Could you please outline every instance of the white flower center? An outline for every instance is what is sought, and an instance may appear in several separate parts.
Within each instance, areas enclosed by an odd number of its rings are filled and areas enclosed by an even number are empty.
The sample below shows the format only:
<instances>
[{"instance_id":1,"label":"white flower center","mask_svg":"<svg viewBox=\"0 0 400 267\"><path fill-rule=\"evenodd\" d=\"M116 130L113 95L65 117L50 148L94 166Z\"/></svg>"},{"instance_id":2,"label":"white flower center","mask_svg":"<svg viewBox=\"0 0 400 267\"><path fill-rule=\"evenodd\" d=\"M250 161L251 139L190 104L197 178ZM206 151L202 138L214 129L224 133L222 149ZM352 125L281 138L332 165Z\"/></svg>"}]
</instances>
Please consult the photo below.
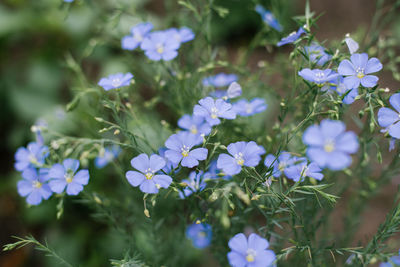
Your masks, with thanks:
<instances>
[{"instance_id":1,"label":"white flower center","mask_svg":"<svg viewBox=\"0 0 400 267\"><path fill-rule=\"evenodd\" d=\"M211 118L216 119L218 116L218 109L216 107L212 107L211 110Z\"/></svg>"},{"instance_id":2,"label":"white flower center","mask_svg":"<svg viewBox=\"0 0 400 267\"><path fill-rule=\"evenodd\" d=\"M184 145L183 146L181 149L181 153L183 157L187 157L189 154L190 148L188 146Z\"/></svg>"},{"instance_id":3,"label":"white flower center","mask_svg":"<svg viewBox=\"0 0 400 267\"><path fill-rule=\"evenodd\" d=\"M278 165L278 169L281 171L283 171L286 167L286 163L284 162L280 162Z\"/></svg>"},{"instance_id":4,"label":"white flower center","mask_svg":"<svg viewBox=\"0 0 400 267\"><path fill-rule=\"evenodd\" d=\"M240 151L239 153L235 154L234 157L236 161L237 164L241 166L243 166L244 162L243 155Z\"/></svg>"},{"instance_id":5,"label":"white flower center","mask_svg":"<svg viewBox=\"0 0 400 267\"><path fill-rule=\"evenodd\" d=\"M118 78L113 78L111 82L114 87L116 87L120 85L121 83L120 79Z\"/></svg>"},{"instance_id":6,"label":"white flower center","mask_svg":"<svg viewBox=\"0 0 400 267\"><path fill-rule=\"evenodd\" d=\"M30 154L29 157L30 164L31 163L35 165L38 165L38 162L36 157L34 156L36 155Z\"/></svg>"},{"instance_id":7,"label":"white flower center","mask_svg":"<svg viewBox=\"0 0 400 267\"><path fill-rule=\"evenodd\" d=\"M256 255L256 251L252 249L248 248L250 249L247 249L246 254L247 254L246 258L247 262L254 262L255 260Z\"/></svg>"},{"instance_id":8,"label":"white flower center","mask_svg":"<svg viewBox=\"0 0 400 267\"><path fill-rule=\"evenodd\" d=\"M272 22L274 18L272 15L273 14L266 14L265 13L264 20L268 22Z\"/></svg>"},{"instance_id":9,"label":"white flower center","mask_svg":"<svg viewBox=\"0 0 400 267\"><path fill-rule=\"evenodd\" d=\"M139 42L143 40L143 38L141 34L135 34L134 39Z\"/></svg>"},{"instance_id":10,"label":"white flower center","mask_svg":"<svg viewBox=\"0 0 400 267\"><path fill-rule=\"evenodd\" d=\"M356 70L357 74L357 78L362 79L365 75L365 69L360 67L359 66Z\"/></svg>"},{"instance_id":11,"label":"white flower center","mask_svg":"<svg viewBox=\"0 0 400 267\"><path fill-rule=\"evenodd\" d=\"M245 106L246 112L247 114L251 114L253 111L253 106L251 104L247 103Z\"/></svg>"},{"instance_id":12,"label":"white flower center","mask_svg":"<svg viewBox=\"0 0 400 267\"><path fill-rule=\"evenodd\" d=\"M200 231L198 234L199 239L200 238L202 238L206 237L206 233L204 231Z\"/></svg>"},{"instance_id":13,"label":"white flower center","mask_svg":"<svg viewBox=\"0 0 400 267\"><path fill-rule=\"evenodd\" d=\"M38 189L42 187L42 183L41 183L38 181L33 181L32 183L34 188L37 188Z\"/></svg>"},{"instance_id":14,"label":"white flower center","mask_svg":"<svg viewBox=\"0 0 400 267\"><path fill-rule=\"evenodd\" d=\"M319 81L325 77L325 74L322 72L318 72L314 75L316 76L316 80Z\"/></svg>"}]
</instances>

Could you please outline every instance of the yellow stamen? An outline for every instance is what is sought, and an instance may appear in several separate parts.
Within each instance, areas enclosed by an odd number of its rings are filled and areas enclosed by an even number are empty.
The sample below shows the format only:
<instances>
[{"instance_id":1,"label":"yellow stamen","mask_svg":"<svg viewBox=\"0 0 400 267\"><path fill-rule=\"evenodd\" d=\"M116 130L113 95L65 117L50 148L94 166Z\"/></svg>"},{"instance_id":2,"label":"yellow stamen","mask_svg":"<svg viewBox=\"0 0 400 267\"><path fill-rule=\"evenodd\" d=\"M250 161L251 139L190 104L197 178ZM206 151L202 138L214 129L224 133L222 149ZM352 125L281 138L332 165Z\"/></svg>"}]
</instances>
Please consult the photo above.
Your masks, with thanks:
<instances>
[{"instance_id":1,"label":"yellow stamen","mask_svg":"<svg viewBox=\"0 0 400 267\"><path fill-rule=\"evenodd\" d=\"M38 181L34 181L33 184L34 187L39 189L40 188L42 187L42 183L41 183Z\"/></svg>"},{"instance_id":2,"label":"yellow stamen","mask_svg":"<svg viewBox=\"0 0 400 267\"><path fill-rule=\"evenodd\" d=\"M161 54L164 52L164 47L161 45L157 47L157 51L160 55Z\"/></svg>"},{"instance_id":3,"label":"yellow stamen","mask_svg":"<svg viewBox=\"0 0 400 267\"><path fill-rule=\"evenodd\" d=\"M333 142L327 142L324 146L324 150L327 152L331 152L333 151L335 147Z\"/></svg>"},{"instance_id":4,"label":"yellow stamen","mask_svg":"<svg viewBox=\"0 0 400 267\"><path fill-rule=\"evenodd\" d=\"M149 172L145 174L145 176L147 180L151 180L153 178L153 174Z\"/></svg>"},{"instance_id":5,"label":"yellow stamen","mask_svg":"<svg viewBox=\"0 0 400 267\"><path fill-rule=\"evenodd\" d=\"M360 72L357 73L357 78L361 79L366 75L364 73Z\"/></svg>"},{"instance_id":6,"label":"yellow stamen","mask_svg":"<svg viewBox=\"0 0 400 267\"><path fill-rule=\"evenodd\" d=\"M246 257L246 260L249 262L254 262L255 260L254 256L252 254L248 254Z\"/></svg>"}]
</instances>

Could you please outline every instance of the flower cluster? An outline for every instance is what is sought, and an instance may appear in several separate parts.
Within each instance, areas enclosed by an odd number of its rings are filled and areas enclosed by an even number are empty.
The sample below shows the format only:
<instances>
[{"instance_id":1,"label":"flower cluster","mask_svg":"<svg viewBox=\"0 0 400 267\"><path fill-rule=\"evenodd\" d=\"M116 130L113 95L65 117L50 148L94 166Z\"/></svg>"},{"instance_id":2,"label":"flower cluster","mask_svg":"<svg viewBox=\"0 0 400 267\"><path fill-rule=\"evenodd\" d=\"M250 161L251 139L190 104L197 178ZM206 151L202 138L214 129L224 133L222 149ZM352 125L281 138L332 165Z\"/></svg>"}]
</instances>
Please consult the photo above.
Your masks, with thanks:
<instances>
[{"instance_id":1,"label":"flower cluster","mask_svg":"<svg viewBox=\"0 0 400 267\"><path fill-rule=\"evenodd\" d=\"M164 60L165 61L169 61L178 56L178 50L183 42L184 43L193 40L195 36L192 30L186 27L183 27L179 29L172 28L162 31L157 31L151 32L153 25L149 22L144 23L140 23L131 28L131 34L123 37L121 41L122 48L126 50L133 50L139 47L144 51L146 56L151 60L156 61Z\"/></svg>"},{"instance_id":2,"label":"flower cluster","mask_svg":"<svg viewBox=\"0 0 400 267\"><path fill-rule=\"evenodd\" d=\"M89 179L89 175L88 170L81 170L77 172L79 165L79 161L72 159L65 159L62 165L60 164L55 164L51 166L46 165L45 161L49 153L48 147L36 142L28 144L27 148L22 147L18 149L15 155L16 162L15 167L17 170L22 172L22 179L17 185L19 194L24 197L27 197L26 202L31 205L39 205L43 199L46 200L54 193L62 193L66 187L67 195L76 195L83 190L83 186L87 184Z\"/></svg>"}]
</instances>

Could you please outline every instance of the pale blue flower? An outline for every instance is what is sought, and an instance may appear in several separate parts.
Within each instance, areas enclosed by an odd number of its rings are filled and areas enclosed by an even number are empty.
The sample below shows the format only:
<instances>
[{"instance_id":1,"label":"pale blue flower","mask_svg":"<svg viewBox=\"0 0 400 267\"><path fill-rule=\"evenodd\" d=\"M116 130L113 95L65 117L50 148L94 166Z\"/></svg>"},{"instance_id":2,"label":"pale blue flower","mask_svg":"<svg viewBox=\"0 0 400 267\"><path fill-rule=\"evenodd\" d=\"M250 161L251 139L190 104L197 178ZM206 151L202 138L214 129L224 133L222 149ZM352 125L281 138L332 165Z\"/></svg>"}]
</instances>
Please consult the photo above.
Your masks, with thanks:
<instances>
[{"instance_id":1,"label":"pale blue flower","mask_svg":"<svg viewBox=\"0 0 400 267\"><path fill-rule=\"evenodd\" d=\"M122 48L126 50L133 50L140 46L140 45L144 39L150 32L153 28L153 24L149 22L144 22L146 23L140 23L131 28L131 35L124 36L121 41Z\"/></svg>"},{"instance_id":2,"label":"pale blue flower","mask_svg":"<svg viewBox=\"0 0 400 267\"><path fill-rule=\"evenodd\" d=\"M307 161L302 161L301 163L293 165L287 168L286 168L284 172L287 178L291 179L296 182L301 181L303 181L305 177L309 177L313 178L317 180L322 180L324 176L321 172L321 168L317 164L313 162L307 165Z\"/></svg>"},{"instance_id":3,"label":"pale blue flower","mask_svg":"<svg viewBox=\"0 0 400 267\"><path fill-rule=\"evenodd\" d=\"M400 93L396 93L391 96L389 100L390 103L395 110L395 111L389 108L385 107L380 108L378 112L378 122L380 126L386 128L381 131L384 132L388 132L390 136L394 137L395 138L400 139Z\"/></svg>"},{"instance_id":4,"label":"pale blue flower","mask_svg":"<svg viewBox=\"0 0 400 267\"><path fill-rule=\"evenodd\" d=\"M121 87L130 85L131 80L134 76L129 72L125 74L121 73L120 73L109 75L108 77L102 78L101 79L98 83L98 85L102 87L107 91L113 89L119 88Z\"/></svg>"},{"instance_id":5,"label":"pale blue flower","mask_svg":"<svg viewBox=\"0 0 400 267\"><path fill-rule=\"evenodd\" d=\"M299 39L302 34L306 33L306 32L303 27L300 27L297 32L295 31L290 34L287 36L281 39L277 44L278 47L283 46L283 45L295 42L298 38Z\"/></svg>"},{"instance_id":6,"label":"pale blue flower","mask_svg":"<svg viewBox=\"0 0 400 267\"><path fill-rule=\"evenodd\" d=\"M200 117L204 117L207 122L212 126L220 124L220 118L229 119L236 119L236 113L232 109L232 105L228 103L221 99L214 100L214 99L210 97L205 98L200 100L199 105L195 104L193 114Z\"/></svg>"},{"instance_id":7,"label":"pale blue flower","mask_svg":"<svg viewBox=\"0 0 400 267\"><path fill-rule=\"evenodd\" d=\"M299 75L304 79L310 82L313 82L320 86L324 85L323 84L336 78L338 75L337 73L330 69L321 70L319 69L314 69L312 70L308 68L305 68L298 72Z\"/></svg>"},{"instance_id":8,"label":"pale blue flower","mask_svg":"<svg viewBox=\"0 0 400 267\"><path fill-rule=\"evenodd\" d=\"M368 59L368 55L365 53L361 54L357 53L351 55L350 60L345 59L339 64L338 71L340 75L347 76L344 78L344 82L348 88L358 88L360 84L363 86L368 88L373 87L376 85L379 79L378 77L373 75L368 75L382 70L382 65L378 59L374 58Z\"/></svg>"},{"instance_id":9,"label":"pale blue flower","mask_svg":"<svg viewBox=\"0 0 400 267\"><path fill-rule=\"evenodd\" d=\"M178 56L178 51L177 51L180 46L180 42L174 38L171 38L166 31L159 31L148 34L141 44L141 49L145 51L145 55L150 59L154 61L164 60L165 61L169 61L173 59Z\"/></svg>"},{"instance_id":10,"label":"pale blue flower","mask_svg":"<svg viewBox=\"0 0 400 267\"><path fill-rule=\"evenodd\" d=\"M191 240L194 247L199 249L203 249L209 246L211 242L212 238L212 232L211 227L209 224L205 223L194 223L190 225L189 225L186 230L186 234L187 238Z\"/></svg>"},{"instance_id":11,"label":"pale blue flower","mask_svg":"<svg viewBox=\"0 0 400 267\"><path fill-rule=\"evenodd\" d=\"M205 148L198 148L192 149L193 147L202 143L202 137L198 135L191 134L190 132L181 132L172 135L166 140L165 145L168 149L165 153L165 155L172 163L177 164L181 163L182 166L191 168L197 166L201 160L205 160L207 158L208 150Z\"/></svg>"},{"instance_id":12,"label":"pale blue flower","mask_svg":"<svg viewBox=\"0 0 400 267\"><path fill-rule=\"evenodd\" d=\"M264 22L271 27L278 31L282 31L282 27L271 11L267 10L263 7L260 5L256 5L255 10L261 17Z\"/></svg>"},{"instance_id":13,"label":"pale blue flower","mask_svg":"<svg viewBox=\"0 0 400 267\"><path fill-rule=\"evenodd\" d=\"M17 171L22 171L26 169L27 168L31 168L42 167L45 161L45 160L49 153L49 151L48 147L43 145L36 142L32 142L27 145L27 148L23 147L18 148L18 149L15 154L15 161L16 161L14 166Z\"/></svg>"},{"instance_id":14,"label":"pale blue flower","mask_svg":"<svg viewBox=\"0 0 400 267\"><path fill-rule=\"evenodd\" d=\"M357 42L355 41L350 37L346 37L345 40L346 44L348 47L350 54L352 54L356 52L359 48L359 46Z\"/></svg>"},{"instance_id":15,"label":"pale blue flower","mask_svg":"<svg viewBox=\"0 0 400 267\"><path fill-rule=\"evenodd\" d=\"M234 267L272 267L276 259L275 253L271 250L267 249L269 246L269 242L265 239L256 234L252 233L247 239L243 233L239 233L230 239L228 245L231 250L227 255L230 265Z\"/></svg>"},{"instance_id":16,"label":"pale blue flower","mask_svg":"<svg viewBox=\"0 0 400 267\"><path fill-rule=\"evenodd\" d=\"M139 186L140 190L145 193L153 194L158 193L160 188L168 188L172 182L172 178L168 175L164 175L160 170L165 167L166 162L163 158L158 155L154 154L149 157L144 153L134 157L131 161L131 166L139 171L130 171L126 172L126 177L128 181L131 185L135 187Z\"/></svg>"},{"instance_id":17,"label":"pale blue flower","mask_svg":"<svg viewBox=\"0 0 400 267\"><path fill-rule=\"evenodd\" d=\"M65 159L62 164L54 164L51 168L48 175L51 180L49 181L49 185L52 191L56 193L62 193L66 187L66 193L69 195L76 195L80 193L83 189L84 185L87 185L89 180L89 173L87 169L79 170L78 172L79 164L79 160L73 159Z\"/></svg>"},{"instance_id":18,"label":"pale blue flower","mask_svg":"<svg viewBox=\"0 0 400 267\"><path fill-rule=\"evenodd\" d=\"M112 161L116 158L117 158L121 151L121 148L118 146L113 146L110 148L106 148L104 149L104 153L95 158L95 166L98 168L102 168Z\"/></svg>"},{"instance_id":19,"label":"pale blue flower","mask_svg":"<svg viewBox=\"0 0 400 267\"><path fill-rule=\"evenodd\" d=\"M201 134L206 136L210 134L211 130L211 126L205 121L204 117L200 117L195 115L191 116L192 115L184 114L178 121L178 126L183 129L193 134Z\"/></svg>"},{"instance_id":20,"label":"pale blue flower","mask_svg":"<svg viewBox=\"0 0 400 267\"><path fill-rule=\"evenodd\" d=\"M203 86L207 86L222 87L230 85L232 83L237 81L238 79L237 75L233 74L230 74L220 73L213 76L210 76L203 79L202 82Z\"/></svg>"},{"instance_id":21,"label":"pale blue flower","mask_svg":"<svg viewBox=\"0 0 400 267\"><path fill-rule=\"evenodd\" d=\"M185 198L196 192L199 192L203 190L206 186L205 180L204 173L203 171L199 171L197 174L194 170L189 175L189 179L184 179L183 178L182 183L186 183L187 185L183 190L183 192L179 192L179 195L181 199Z\"/></svg>"},{"instance_id":22,"label":"pale blue flower","mask_svg":"<svg viewBox=\"0 0 400 267\"><path fill-rule=\"evenodd\" d=\"M229 144L227 148L229 154L224 153L219 155L217 162L217 167L223 170L223 172L229 175L233 175L237 174L241 172L243 166L254 167L258 165L261 159L261 155L265 153L264 148L258 145L253 141L247 142L242 141Z\"/></svg>"},{"instance_id":23,"label":"pale blue flower","mask_svg":"<svg viewBox=\"0 0 400 267\"><path fill-rule=\"evenodd\" d=\"M306 152L308 157L311 161L315 162L322 168L326 167L332 170L341 170L350 166L352 159L350 155L357 152L359 145L357 137L354 132L349 131L345 132L345 126L344 122L325 119L318 125L309 126L303 134L303 141L308 147Z\"/></svg>"},{"instance_id":24,"label":"pale blue flower","mask_svg":"<svg viewBox=\"0 0 400 267\"><path fill-rule=\"evenodd\" d=\"M264 99L260 98L255 98L250 101L248 101L244 99L242 99L237 102L233 104L233 108L232 108L236 113L237 115L247 117L247 116L251 116L255 114L263 112L267 108L267 104L266 104Z\"/></svg>"},{"instance_id":25,"label":"pale blue flower","mask_svg":"<svg viewBox=\"0 0 400 267\"><path fill-rule=\"evenodd\" d=\"M52 191L47 183L49 179L48 173L48 169L40 169L39 174L36 169L32 168L26 168L22 173L23 180L19 181L17 185L18 191L19 194L24 197L27 197L26 200L28 204L32 205L36 205L40 204L43 199L47 200L52 194Z\"/></svg>"},{"instance_id":26,"label":"pale blue flower","mask_svg":"<svg viewBox=\"0 0 400 267\"><path fill-rule=\"evenodd\" d=\"M325 48L317 44L312 44L314 45L307 46L305 47L305 51L308 56L310 61L315 63L320 66L322 66L333 57L325 52Z\"/></svg>"}]
</instances>

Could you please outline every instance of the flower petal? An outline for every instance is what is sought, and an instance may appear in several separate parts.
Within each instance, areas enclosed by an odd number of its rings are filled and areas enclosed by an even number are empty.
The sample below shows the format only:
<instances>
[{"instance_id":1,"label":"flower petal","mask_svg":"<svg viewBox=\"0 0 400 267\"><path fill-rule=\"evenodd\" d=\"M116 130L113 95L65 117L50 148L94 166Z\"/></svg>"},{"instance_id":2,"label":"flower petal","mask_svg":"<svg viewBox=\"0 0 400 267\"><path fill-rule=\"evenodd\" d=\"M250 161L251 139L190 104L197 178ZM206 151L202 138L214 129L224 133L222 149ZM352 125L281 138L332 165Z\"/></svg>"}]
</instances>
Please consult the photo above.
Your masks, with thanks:
<instances>
[{"instance_id":1,"label":"flower petal","mask_svg":"<svg viewBox=\"0 0 400 267\"><path fill-rule=\"evenodd\" d=\"M269 246L269 242L264 238L254 233L251 233L248 239L248 248L251 248L257 251L264 250L268 248Z\"/></svg>"},{"instance_id":2,"label":"flower petal","mask_svg":"<svg viewBox=\"0 0 400 267\"><path fill-rule=\"evenodd\" d=\"M131 166L143 173L150 167L148 155L144 153L141 154L131 160Z\"/></svg>"},{"instance_id":3,"label":"flower petal","mask_svg":"<svg viewBox=\"0 0 400 267\"><path fill-rule=\"evenodd\" d=\"M345 59L346 60L341 61L338 68L338 73L342 75L347 76L356 75L356 72L353 65L349 60Z\"/></svg>"},{"instance_id":4,"label":"flower petal","mask_svg":"<svg viewBox=\"0 0 400 267\"><path fill-rule=\"evenodd\" d=\"M154 154L150 156L149 165L150 169L155 172L161 169L165 166L166 163L164 159L158 155Z\"/></svg>"},{"instance_id":5,"label":"flower petal","mask_svg":"<svg viewBox=\"0 0 400 267\"><path fill-rule=\"evenodd\" d=\"M172 182L172 178L170 176L166 175L155 175L153 178L154 182L164 188L168 188L169 186Z\"/></svg>"},{"instance_id":6,"label":"flower petal","mask_svg":"<svg viewBox=\"0 0 400 267\"><path fill-rule=\"evenodd\" d=\"M238 233L240 234L237 234L229 240L228 245L232 250L240 253L245 254L248 248L247 240L246 236L242 233Z\"/></svg>"},{"instance_id":7,"label":"flower petal","mask_svg":"<svg viewBox=\"0 0 400 267\"><path fill-rule=\"evenodd\" d=\"M136 171L129 171L126 173L126 177L128 181L131 185L135 187L139 185L146 179L144 175L143 174Z\"/></svg>"},{"instance_id":8,"label":"flower petal","mask_svg":"<svg viewBox=\"0 0 400 267\"><path fill-rule=\"evenodd\" d=\"M140 185L140 190L145 193L153 194L158 193L158 190L156 186L155 185L154 181L150 180L144 180Z\"/></svg>"},{"instance_id":9,"label":"flower petal","mask_svg":"<svg viewBox=\"0 0 400 267\"><path fill-rule=\"evenodd\" d=\"M379 79L377 76L369 75L366 76L361 79L361 84L365 87L369 88L374 87L377 83Z\"/></svg>"},{"instance_id":10,"label":"flower petal","mask_svg":"<svg viewBox=\"0 0 400 267\"><path fill-rule=\"evenodd\" d=\"M72 182L67 185L66 193L69 195L78 195L83 189L83 185L78 183Z\"/></svg>"},{"instance_id":11,"label":"flower petal","mask_svg":"<svg viewBox=\"0 0 400 267\"><path fill-rule=\"evenodd\" d=\"M365 69L365 74L367 74L374 73L380 71L383 67L380 61L376 58L373 58L369 59Z\"/></svg>"},{"instance_id":12,"label":"flower petal","mask_svg":"<svg viewBox=\"0 0 400 267\"><path fill-rule=\"evenodd\" d=\"M400 93L395 93L397 94L394 94L390 97L389 101L390 103L395 109L397 111L400 113Z\"/></svg>"}]
</instances>

